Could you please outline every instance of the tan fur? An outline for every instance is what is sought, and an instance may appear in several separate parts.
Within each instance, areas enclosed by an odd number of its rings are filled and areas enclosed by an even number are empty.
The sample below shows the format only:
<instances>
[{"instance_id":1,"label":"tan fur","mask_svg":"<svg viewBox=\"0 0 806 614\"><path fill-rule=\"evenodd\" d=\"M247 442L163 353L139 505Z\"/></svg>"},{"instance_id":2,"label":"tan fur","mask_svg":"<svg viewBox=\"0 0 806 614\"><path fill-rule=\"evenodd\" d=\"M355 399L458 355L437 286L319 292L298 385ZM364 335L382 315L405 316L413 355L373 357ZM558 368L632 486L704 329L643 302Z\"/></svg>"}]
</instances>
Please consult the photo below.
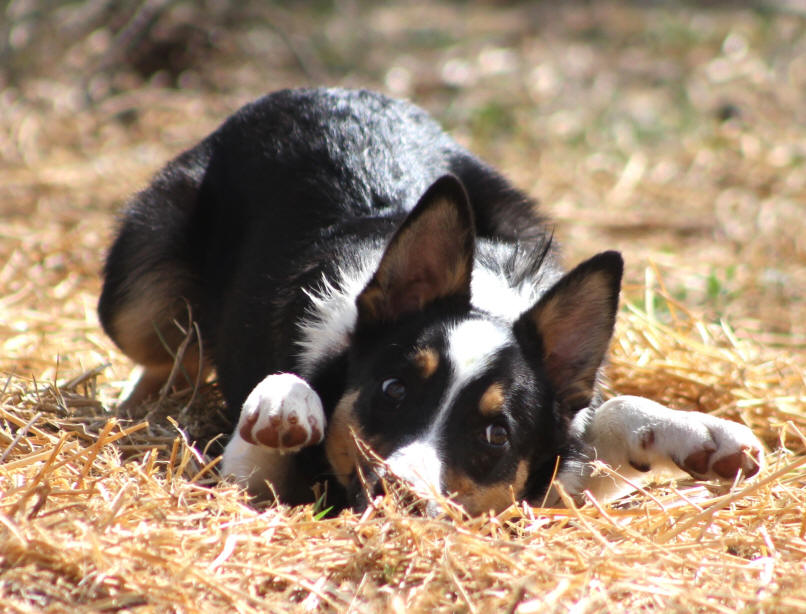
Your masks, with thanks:
<instances>
[{"instance_id":1,"label":"tan fur","mask_svg":"<svg viewBox=\"0 0 806 614\"><path fill-rule=\"evenodd\" d=\"M421 310L429 303L436 299L466 292L469 288L472 265L472 250L464 251L461 246L468 238L469 229L464 228L457 215L456 208L448 200L439 200L414 223L397 234L389 245L373 278L358 298L359 311L362 316L377 320L393 320L402 313Z\"/></svg>"},{"instance_id":2,"label":"tan fur","mask_svg":"<svg viewBox=\"0 0 806 614\"><path fill-rule=\"evenodd\" d=\"M138 379L125 398L118 404L117 413L119 416L133 419L144 418L145 412L141 406L149 397L155 397L167 380L171 370L171 365L152 368L147 368L143 370Z\"/></svg>"},{"instance_id":3,"label":"tan fur","mask_svg":"<svg viewBox=\"0 0 806 614\"><path fill-rule=\"evenodd\" d=\"M429 347L419 349L414 356L413 360L417 367L421 376L425 379L430 378L437 370L440 361L439 354L435 349Z\"/></svg>"},{"instance_id":4,"label":"tan fur","mask_svg":"<svg viewBox=\"0 0 806 614\"><path fill-rule=\"evenodd\" d=\"M110 324L110 334L125 353L136 362L144 366L143 373L126 398L118 407L119 415L133 418L140 417L139 406L147 399L156 395L172 374L175 360L181 358L181 369L175 383L193 385L185 380L184 373L195 379L199 371L199 363L202 359L195 333L191 332L192 337L183 345L188 335L191 314L186 301L176 298L180 282L175 276L165 272L152 272L134 278L128 285L124 299L119 304ZM211 368L206 363L202 371L202 378Z\"/></svg>"},{"instance_id":5,"label":"tan fur","mask_svg":"<svg viewBox=\"0 0 806 614\"><path fill-rule=\"evenodd\" d=\"M204 382L213 368L206 362L202 365L202 369L199 373L199 359L198 350L196 346L188 349L180 369L171 377L174 368L173 364L167 363L162 365L145 367L137 380L129 390L125 390L117 407L117 414L122 417L133 419L139 419L146 415L148 407L143 405L147 400L156 398L169 379L172 379L172 389L182 389ZM189 382L187 377L194 378Z\"/></svg>"},{"instance_id":6,"label":"tan fur","mask_svg":"<svg viewBox=\"0 0 806 614\"><path fill-rule=\"evenodd\" d=\"M387 285L394 281L388 273L405 269L410 254L422 249L424 240L433 241L440 241L440 246L447 247L443 241L447 240L436 235L423 235L417 223L396 237L396 248L388 253L388 258L378 272L382 285ZM427 215L431 218L430 224L434 228L458 230L459 223L454 205L445 200L441 200L431 208ZM447 295L459 291L466 285L469 269L472 264L467 262L455 262L455 266L448 270L443 269L438 272L443 278L442 287ZM446 237L459 243L465 239L450 232Z\"/></svg>"},{"instance_id":7,"label":"tan fur","mask_svg":"<svg viewBox=\"0 0 806 614\"><path fill-rule=\"evenodd\" d=\"M543 336L544 343L547 348L555 346L563 340L557 338L557 333L562 334L564 328L561 324L565 319L569 310L567 306L563 310L564 297L562 295L547 303L538 313L536 323ZM610 288L606 277L600 272L585 279L585 286L586 298L585 309L591 312L606 308L610 293ZM604 339L591 339L589 343L601 343ZM608 330L605 335L609 334Z\"/></svg>"},{"instance_id":8,"label":"tan fur","mask_svg":"<svg viewBox=\"0 0 806 614\"><path fill-rule=\"evenodd\" d=\"M458 258L450 261L450 268L444 268L440 270L441 280L440 286L442 291L439 296L443 297L459 293L469 286L472 269L472 252L468 252L465 259ZM440 217L434 226L440 228L453 229L447 236L458 244L463 243L466 239L466 231L462 233L460 223L457 218L455 205L443 200L432 211L432 216L434 211L438 213ZM445 238L439 239L442 243Z\"/></svg>"},{"instance_id":9,"label":"tan fur","mask_svg":"<svg viewBox=\"0 0 806 614\"><path fill-rule=\"evenodd\" d=\"M446 469L443 480L447 492L454 495L454 500L461 504L470 515L476 516L490 511L497 512L502 511L521 495L529 473L527 461L523 460L518 465L513 479L486 486L479 485L466 475L462 474L451 468Z\"/></svg>"},{"instance_id":10,"label":"tan fur","mask_svg":"<svg viewBox=\"0 0 806 614\"><path fill-rule=\"evenodd\" d=\"M359 295L358 300L360 310L363 316L373 320L381 320L385 303L385 296L383 291L374 278L364 291Z\"/></svg>"},{"instance_id":11,"label":"tan fur","mask_svg":"<svg viewBox=\"0 0 806 614\"><path fill-rule=\"evenodd\" d=\"M556 380L563 379L552 372L553 358L568 351L563 347L567 342L570 328L575 328L595 319L597 314L608 309L611 291L608 279L603 273L596 273L584 278L584 302L568 305L568 291L548 301L533 313L535 325L542 337L549 376ZM562 397L569 403L589 399L593 391L593 385L599 364L596 360L578 373L575 381L562 380ZM578 341L583 345L574 349L579 355L594 354L597 348L607 347L611 332L607 327L588 327L591 335Z\"/></svg>"},{"instance_id":12,"label":"tan fur","mask_svg":"<svg viewBox=\"0 0 806 614\"><path fill-rule=\"evenodd\" d=\"M127 288L126 297L120 304L111 322L110 331L111 335L124 352L137 363L153 367L172 364L173 358L164 346L167 345L172 351L176 350L186 335L173 321L176 320L185 324L189 318L185 301L176 298L178 281L173 276L158 272L136 277Z\"/></svg>"},{"instance_id":13,"label":"tan fur","mask_svg":"<svg viewBox=\"0 0 806 614\"><path fill-rule=\"evenodd\" d=\"M488 388L482 396L479 403L479 410L482 415L487 416L493 416L502 412L505 400L503 386L499 383L494 383Z\"/></svg>"},{"instance_id":14,"label":"tan fur","mask_svg":"<svg viewBox=\"0 0 806 614\"><path fill-rule=\"evenodd\" d=\"M349 478L356 466L357 452L354 441L353 433L363 439L361 430L353 411L355 403L359 395L359 391L351 391L344 395L335 409L328 428L325 441L325 449L328 460L333 468L336 477L342 484L347 485Z\"/></svg>"}]
</instances>

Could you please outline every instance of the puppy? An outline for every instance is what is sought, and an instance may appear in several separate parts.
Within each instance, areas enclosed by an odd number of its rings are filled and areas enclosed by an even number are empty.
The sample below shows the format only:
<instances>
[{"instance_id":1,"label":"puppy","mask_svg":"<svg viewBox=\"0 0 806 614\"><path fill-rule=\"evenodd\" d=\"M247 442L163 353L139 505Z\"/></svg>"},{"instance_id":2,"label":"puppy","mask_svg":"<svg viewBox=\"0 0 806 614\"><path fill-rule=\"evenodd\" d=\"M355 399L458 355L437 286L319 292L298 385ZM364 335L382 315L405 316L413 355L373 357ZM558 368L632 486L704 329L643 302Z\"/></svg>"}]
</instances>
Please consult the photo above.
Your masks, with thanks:
<instances>
[{"instance_id":1,"label":"puppy","mask_svg":"<svg viewBox=\"0 0 806 614\"><path fill-rule=\"evenodd\" d=\"M178 323L191 314L204 342L184 349L181 366L192 373L214 368L235 429L223 455L222 470L260 497L274 493L290 504L312 501L314 484L326 482L331 504L362 506L366 490L355 437L368 443L393 472L425 495L449 494L471 514L503 509L516 498L535 503L559 501L550 487L554 478L573 497L586 489L605 500L630 487L622 480L593 474L591 460L603 461L633 481L662 472L687 473L699 479L729 480L758 472L763 448L747 427L700 413L674 411L642 398L620 397L603 403L597 385L616 319L623 264L618 252L601 252L564 274L549 228L532 201L495 170L458 145L420 108L367 91L315 89L276 92L242 108L199 144L172 160L128 206L106 261L99 313L103 328L126 354L146 368L125 407L133 408L165 383L186 332Z\"/></svg>"}]
</instances>

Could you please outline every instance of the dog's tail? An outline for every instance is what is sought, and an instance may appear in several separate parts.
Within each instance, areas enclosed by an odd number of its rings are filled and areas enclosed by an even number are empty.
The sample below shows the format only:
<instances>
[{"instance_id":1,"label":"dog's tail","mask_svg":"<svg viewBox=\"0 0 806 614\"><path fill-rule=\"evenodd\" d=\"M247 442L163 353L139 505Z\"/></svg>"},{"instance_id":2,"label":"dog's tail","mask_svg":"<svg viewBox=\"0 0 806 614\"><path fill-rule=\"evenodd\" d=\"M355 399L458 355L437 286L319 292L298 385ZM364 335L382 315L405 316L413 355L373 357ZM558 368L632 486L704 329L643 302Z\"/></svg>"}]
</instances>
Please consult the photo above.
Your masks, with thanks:
<instances>
[{"instance_id":1,"label":"dog's tail","mask_svg":"<svg viewBox=\"0 0 806 614\"><path fill-rule=\"evenodd\" d=\"M155 392L168 378L180 347L188 335L191 317L200 300L200 284L195 271L191 227L199 197L200 188L211 157L211 138L177 157L158 173L149 187L135 196L124 210L116 238L108 253L103 272L104 282L98 306L99 319L104 329L126 355L145 367L145 372L130 398L130 405ZM198 343L189 348L185 343L182 365L187 372L196 373L201 359Z\"/></svg>"}]
</instances>

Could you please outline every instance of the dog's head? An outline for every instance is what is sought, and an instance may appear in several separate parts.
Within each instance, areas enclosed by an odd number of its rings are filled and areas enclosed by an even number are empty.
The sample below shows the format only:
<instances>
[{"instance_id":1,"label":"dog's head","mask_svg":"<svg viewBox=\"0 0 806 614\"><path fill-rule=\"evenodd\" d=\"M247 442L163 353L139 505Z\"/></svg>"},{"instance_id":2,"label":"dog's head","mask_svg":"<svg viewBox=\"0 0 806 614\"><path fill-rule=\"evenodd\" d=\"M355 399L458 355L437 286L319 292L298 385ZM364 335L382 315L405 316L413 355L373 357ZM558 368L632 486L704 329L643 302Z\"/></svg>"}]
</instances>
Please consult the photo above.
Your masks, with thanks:
<instances>
[{"instance_id":1,"label":"dog's head","mask_svg":"<svg viewBox=\"0 0 806 614\"><path fill-rule=\"evenodd\" d=\"M370 444L397 475L410 481L419 491L452 495L471 515L504 508L515 498L537 499L549 486L558 459L573 442L569 431L572 417L594 399L599 370L612 335L622 272L622 258L615 252L602 253L583 263L559 280L513 323L475 309L471 302L471 280L474 264L475 234L471 210L463 186L453 177L444 177L431 186L390 241L370 282L357 298L358 316L350 350L346 392L332 415L325 444L327 456L337 476L349 488L356 488L356 453L353 434Z\"/></svg>"}]
</instances>

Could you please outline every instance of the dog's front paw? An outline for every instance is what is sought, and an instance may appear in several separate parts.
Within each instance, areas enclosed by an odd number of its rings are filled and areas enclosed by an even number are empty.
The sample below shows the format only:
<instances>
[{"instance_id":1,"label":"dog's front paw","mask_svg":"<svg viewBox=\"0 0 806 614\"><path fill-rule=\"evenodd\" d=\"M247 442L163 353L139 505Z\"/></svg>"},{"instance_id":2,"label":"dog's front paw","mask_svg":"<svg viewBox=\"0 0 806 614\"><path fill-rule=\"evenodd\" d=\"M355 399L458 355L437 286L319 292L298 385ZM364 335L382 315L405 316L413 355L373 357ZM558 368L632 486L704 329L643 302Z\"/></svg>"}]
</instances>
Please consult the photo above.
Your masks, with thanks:
<instances>
[{"instance_id":1,"label":"dog's front paw","mask_svg":"<svg viewBox=\"0 0 806 614\"><path fill-rule=\"evenodd\" d=\"M699 480L733 481L740 471L745 478L753 476L760 470L763 460L763 447L749 428L743 425L700 412L672 410L647 399L627 396L617 397L601 407L613 415L618 415L622 421L621 427L628 429L628 463L642 473L673 465Z\"/></svg>"},{"instance_id":2,"label":"dog's front paw","mask_svg":"<svg viewBox=\"0 0 806 614\"><path fill-rule=\"evenodd\" d=\"M628 465L642 475L684 472L700 480L733 481L740 471L745 478L758 474L763 462L763 447L749 428L737 423L699 412L673 410L648 399L632 396L619 396L608 401L596 410L588 434L589 441L595 449L599 459L617 468L624 468Z\"/></svg>"},{"instance_id":3,"label":"dog's front paw","mask_svg":"<svg viewBox=\"0 0 806 614\"><path fill-rule=\"evenodd\" d=\"M669 426L683 430L684 435L679 442L679 448L670 451L671 457L678 466L695 478L703 480L734 480L740 471L745 478L754 476L761 467L763 452L760 442L746 426L706 414L694 412L686 412L675 417L687 424Z\"/></svg>"},{"instance_id":4,"label":"dog's front paw","mask_svg":"<svg viewBox=\"0 0 806 614\"><path fill-rule=\"evenodd\" d=\"M326 421L320 398L317 394L305 381L293 374L274 374L268 376L256 386L247 398L243 406L237 430L241 438L248 443L273 449L282 452L294 452L304 447L320 443L323 438Z\"/></svg>"}]
</instances>

